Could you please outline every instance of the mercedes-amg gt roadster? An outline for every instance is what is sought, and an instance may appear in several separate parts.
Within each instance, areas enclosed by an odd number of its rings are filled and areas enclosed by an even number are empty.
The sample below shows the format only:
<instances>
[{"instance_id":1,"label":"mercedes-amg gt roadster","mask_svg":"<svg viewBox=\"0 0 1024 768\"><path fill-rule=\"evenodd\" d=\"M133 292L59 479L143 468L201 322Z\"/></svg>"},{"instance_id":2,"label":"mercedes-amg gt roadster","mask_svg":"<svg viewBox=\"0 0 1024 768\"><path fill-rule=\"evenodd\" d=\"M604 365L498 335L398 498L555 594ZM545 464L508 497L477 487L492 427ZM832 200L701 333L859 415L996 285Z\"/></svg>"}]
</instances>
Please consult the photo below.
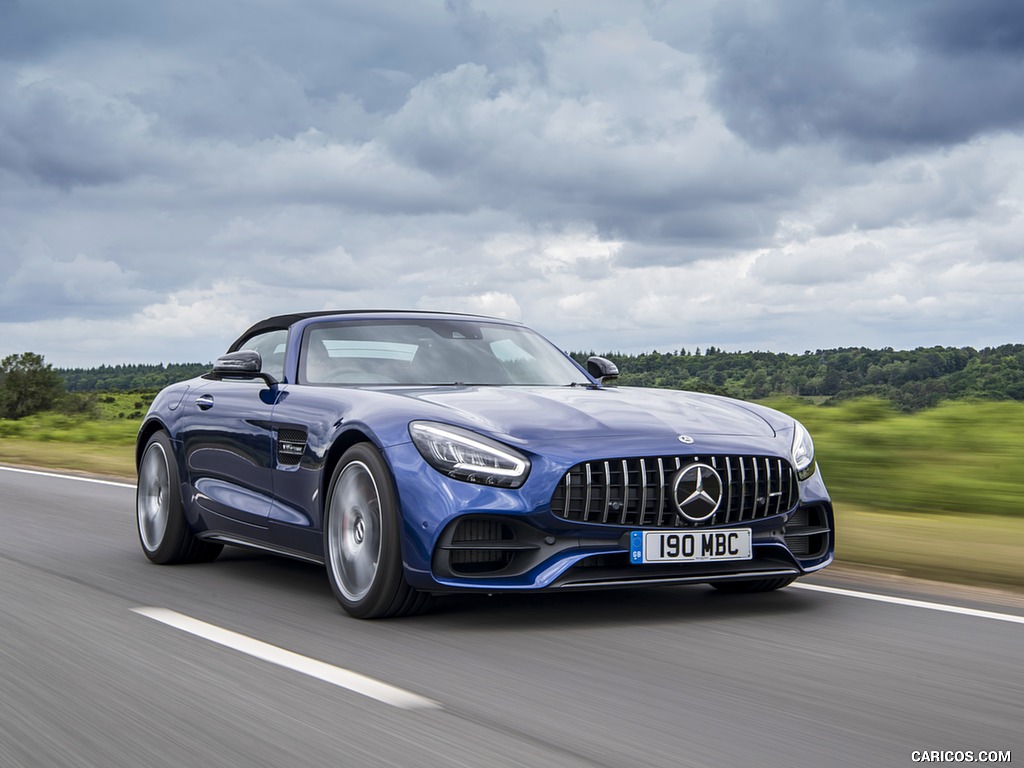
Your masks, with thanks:
<instances>
[{"instance_id":1,"label":"mercedes-amg gt roadster","mask_svg":"<svg viewBox=\"0 0 1024 768\"><path fill-rule=\"evenodd\" d=\"M204 376L164 388L154 401L137 436L137 523L142 549L151 561L164 564L213 560L225 545L249 547L325 565L329 582L344 611L361 618L401 616L420 611L433 594L473 591L488 593L706 583L729 593L777 590L833 561L834 515L807 430L792 418L764 406L698 393L612 386L619 370L609 360L592 356L584 367L523 324L481 316L405 311L332 311L276 316L253 325Z\"/></svg>"}]
</instances>

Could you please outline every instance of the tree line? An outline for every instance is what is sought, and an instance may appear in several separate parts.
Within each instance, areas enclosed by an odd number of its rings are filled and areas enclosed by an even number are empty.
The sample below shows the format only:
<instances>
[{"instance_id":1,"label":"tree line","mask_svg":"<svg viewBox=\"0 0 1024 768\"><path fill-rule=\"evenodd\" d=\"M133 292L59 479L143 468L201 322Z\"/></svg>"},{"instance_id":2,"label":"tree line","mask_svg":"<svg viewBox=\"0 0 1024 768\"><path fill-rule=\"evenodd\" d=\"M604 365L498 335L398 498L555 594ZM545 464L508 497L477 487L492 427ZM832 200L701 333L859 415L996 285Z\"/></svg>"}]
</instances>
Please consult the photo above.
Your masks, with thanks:
<instances>
[{"instance_id":1,"label":"tree line","mask_svg":"<svg viewBox=\"0 0 1024 768\"><path fill-rule=\"evenodd\" d=\"M212 363L138 364L107 365L91 368L61 368L55 370L63 381L68 392L144 391L161 389L169 384L198 376L211 371Z\"/></svg>"},{"instance_id":2,"label":"tree line","mask_svg":"<svg viewBox=\"0 0 1024 768\"><path fill-rule=\"evenodd\" d=\"M619 385L687 389L753 400L779 396L808 397L820 402L870 396L887 400L900 410L913 411L933 406L944 400L977 399L1024 400L1024 344L1010 344L978 350L973 348L933 347L902 351L891 349L843 348L793 354L764 352L726 352L712 346L692 353L684 349L663 353L656 351L634 355L615 353L602 354L620 366ZM572 356L582 363L592 353L576 352Z\"/></svg>"},{"instance_id":3,"label":"tree line","mask_svg":"<svg viewBox=\"0 0 1024 768\"><path fill-rule=\"evenodd\" d=\"M153 393L170 383L194 377L210 370L211 364L130 365L102 366L91 368L56 369L39 354L27 352L9 355L0 361L0 418L15 419L50 410L92 417L99 416L99 393L124 391ZM137 409L144 405L141 401L135 404Z\"/></svg>"},{"instance_id":4,"label":"tree line","mask_svg":"<svg viewBox=\"0 0 1024 768\"><path fill-rule=\"evenodd\" d=\"M1024 400L1024 344L1010 344L978 350L973 348L933 347L910 350L843 348L793 354L764 352L727 352L712 346L694 350L654 351L637 354L601 353L620 367L619 385L685 389L754 400L791 395L824 403L869 396L886 400L902 411L912 411L931 407L942 401L966 399ZM0 418L15 418L51 408L88 413L91 394L100 392L149 391L210 371L210 363L100 365L92 368L52 368L40 355L28 352L9 356L0 361ZM582 364L594 352L573 352L572 356Z\"/></svg>"},{"instance_id":5,"label":"tree line","mask_svg":"<svg viewBox=\"0 0 1024 768\"><path fill-rule=\"evenodd\" d=\"M763 352L727 352L712 346L702 349L633 354L600 353L620 366L620 385L686 389L752 400L781 396L809 398L821 402L869 396L887 400L900 410L911 411L930 407L944 400L975 399L1024 400L1024 344L1010 344L978 350L970 347L923 347L912 350L849 348L809 351L799 354ZM136 365L132 364L55 370L69 392L153 390L210 371L210 363ZM582 364L594 352L575 352L571 355Z\"/></svg>"}]
</instances>

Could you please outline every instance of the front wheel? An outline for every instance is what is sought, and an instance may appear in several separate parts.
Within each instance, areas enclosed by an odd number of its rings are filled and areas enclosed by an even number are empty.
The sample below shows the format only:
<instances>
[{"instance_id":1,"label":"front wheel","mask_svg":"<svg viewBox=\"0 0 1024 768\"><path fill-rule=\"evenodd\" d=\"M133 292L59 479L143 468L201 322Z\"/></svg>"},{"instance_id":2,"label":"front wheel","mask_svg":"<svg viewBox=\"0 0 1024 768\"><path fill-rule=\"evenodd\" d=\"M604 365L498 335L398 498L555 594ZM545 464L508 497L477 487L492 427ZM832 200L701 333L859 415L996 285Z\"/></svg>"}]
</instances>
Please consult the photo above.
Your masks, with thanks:
<instances>
[{"instance_id":1,"label":"front wheel","mask_svg":"<svg viewBox=\"0 0 1024 768\"><path fill-rule=\"evenodd\" d=\"M424 609L429 596L411 588L404 579L400 542L400 524L395 490L389 469L378 451L369 443L359 443L348 449L334 469L325 505L324 538L325 565L333 592L345 611L356 618L386 618L412 614Z\"/></svg>"},{"instance_id":2,"label":"front wheel","mask_svg":"<svg viewBox=\"0 0 1024 768\"><path fill-rule=\"evenodd\" d=\"M160 431L153 434L148 440L139 465L137 487L137 528L143 551L153 563L168 564L209 561L217 558L224 545L201 541L195 537L185 518L180 494L177 467L170 440L165 432Z\"/></svg>"},{"instance_id":3,"label":"front wheel","mask_svg":"<svg viewBox=\"0 0 1024 768\"><path fill-rule=\"evenodd\" d=\"M724 593L738 594L768 592L781 589L791 584L797 577L788 577L767 578L752 580L740 580L715 582L711 584L714 588Z\"/></svg>"}]
</instances>

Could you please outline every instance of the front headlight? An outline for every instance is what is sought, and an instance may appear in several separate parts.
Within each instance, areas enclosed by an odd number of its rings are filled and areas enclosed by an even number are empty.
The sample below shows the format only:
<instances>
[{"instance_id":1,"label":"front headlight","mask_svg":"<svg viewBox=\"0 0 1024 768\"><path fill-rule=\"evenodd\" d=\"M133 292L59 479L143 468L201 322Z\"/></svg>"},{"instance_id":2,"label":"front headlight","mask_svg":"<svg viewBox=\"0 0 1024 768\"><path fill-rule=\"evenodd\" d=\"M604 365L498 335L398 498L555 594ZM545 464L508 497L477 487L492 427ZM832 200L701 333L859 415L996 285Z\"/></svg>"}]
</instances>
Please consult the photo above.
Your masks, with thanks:
<instances>
[{"instance_id":1,"label":"front headlight","mask_svg":"<svg viewBox=\"0 0 1024 768\"><path fill-rule=\"evenodd\" d=\"M800 480L806 480L814 474L816 468L813 443L809 432L798 422L794 422L794 434L791 454L794 465L797 471L797 475Z\"/></svg>"},{"instance_id":2,"label":"front headlight","mask_svg":"<svg viewBox=\"0 0 1024 768\"><path fill-rule=\"evenodd\" d=\"M433 468L450 477L469 482L508 488L518 488L524 483L530 469L529 459L508 446L468 430L440 423L417 421L409 424L409 429L413 442L423 457Z\"/></svg>"}]
</instances>

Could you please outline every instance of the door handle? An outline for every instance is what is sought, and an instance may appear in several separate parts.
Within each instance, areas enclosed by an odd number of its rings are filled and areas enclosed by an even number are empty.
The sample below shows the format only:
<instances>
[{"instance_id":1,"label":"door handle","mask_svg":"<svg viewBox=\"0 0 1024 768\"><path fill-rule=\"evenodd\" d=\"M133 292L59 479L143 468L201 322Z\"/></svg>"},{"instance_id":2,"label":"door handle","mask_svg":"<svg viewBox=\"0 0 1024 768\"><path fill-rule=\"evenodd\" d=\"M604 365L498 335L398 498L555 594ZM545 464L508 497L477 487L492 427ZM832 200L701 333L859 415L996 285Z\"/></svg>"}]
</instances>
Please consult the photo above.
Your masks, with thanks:
<instances>
[{"instance_id":1,"label":"door handle","mask_svg":"<svg viewBox=\"0 0 1024 768\"><path fill-rule=\"evenodd\" d=\"M203 394L197 398L195 402L200 410L207 410L213 406L214 402L213 396L209 394Z\"/></svg>"}]
</instances>

